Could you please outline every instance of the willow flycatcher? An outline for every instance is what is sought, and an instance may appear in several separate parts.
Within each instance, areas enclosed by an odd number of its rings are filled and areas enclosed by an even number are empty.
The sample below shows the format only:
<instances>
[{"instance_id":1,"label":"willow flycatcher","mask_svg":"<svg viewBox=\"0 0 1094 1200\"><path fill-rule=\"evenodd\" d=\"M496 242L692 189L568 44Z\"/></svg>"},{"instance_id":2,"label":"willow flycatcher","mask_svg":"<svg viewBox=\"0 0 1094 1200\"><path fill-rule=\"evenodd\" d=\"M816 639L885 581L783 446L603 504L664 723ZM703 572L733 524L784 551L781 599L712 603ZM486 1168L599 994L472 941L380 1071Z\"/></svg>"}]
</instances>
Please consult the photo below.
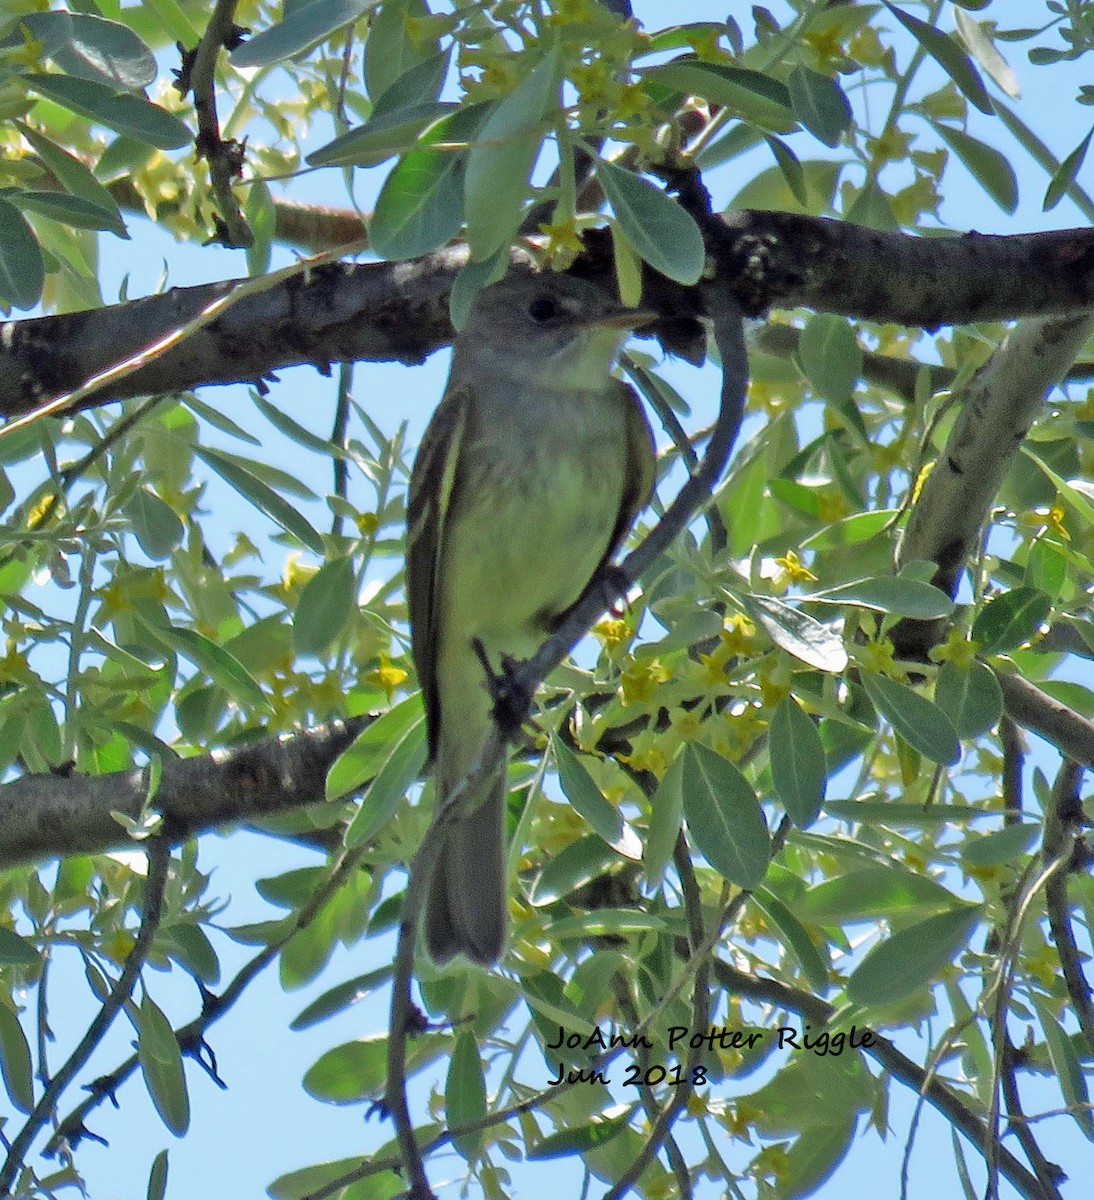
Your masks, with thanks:
<instances>
[{"instance_id":1,"label":"willow flycatcher","mask_svg":"<svg viewBox=\"0 0 1094 1200\"><path fill-rule=\"evenodd\" d=\"M492 728L492 705L481 651L496 669L506 655L521 659L532 654L614 553L652 492L656 466L652 434L636 395L610 372L628 331L653 319L654 313L624 307L587 282L559 274L516 275L481 291L456 342L447 387L420 446L410 481L406 571L413 654L425 702L429 750L435 771L438 812L478 759ZM502 767L461 800L461 817L449 828L430 886L425 917L426 942L432 958L442 964L459 953L488 966L503 953L507 926L507 861L505 831L505 773Z\"/></svg>"}]
</instances>

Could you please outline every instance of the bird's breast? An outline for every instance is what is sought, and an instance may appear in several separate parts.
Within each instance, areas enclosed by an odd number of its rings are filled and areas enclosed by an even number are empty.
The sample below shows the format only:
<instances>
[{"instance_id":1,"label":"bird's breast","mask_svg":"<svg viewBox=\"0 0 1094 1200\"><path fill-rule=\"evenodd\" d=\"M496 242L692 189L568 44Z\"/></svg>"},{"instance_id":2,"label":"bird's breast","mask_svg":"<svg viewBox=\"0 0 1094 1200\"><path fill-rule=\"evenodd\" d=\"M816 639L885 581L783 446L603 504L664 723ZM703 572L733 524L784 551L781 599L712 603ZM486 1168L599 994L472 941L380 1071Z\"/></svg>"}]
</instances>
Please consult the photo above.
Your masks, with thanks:
<instances>
[{"instance_id":1,"label":"bird's breast","mask_svg":"<svg viewBox=\"0 0 1094 1200\"><path fill-rule=\"evenodd\" d=\"M461 456L467 468L459 480L456 510L450 514L443 566L452 632L480 638L488 645L515 655L531 653L548 624L580 596L608 547L618 517L627 466L624 412L613 396L597 397L584 403L547 407L535 414L507 412L507 420L488 423L473 432Z\"/></svg>"}]
</instances>

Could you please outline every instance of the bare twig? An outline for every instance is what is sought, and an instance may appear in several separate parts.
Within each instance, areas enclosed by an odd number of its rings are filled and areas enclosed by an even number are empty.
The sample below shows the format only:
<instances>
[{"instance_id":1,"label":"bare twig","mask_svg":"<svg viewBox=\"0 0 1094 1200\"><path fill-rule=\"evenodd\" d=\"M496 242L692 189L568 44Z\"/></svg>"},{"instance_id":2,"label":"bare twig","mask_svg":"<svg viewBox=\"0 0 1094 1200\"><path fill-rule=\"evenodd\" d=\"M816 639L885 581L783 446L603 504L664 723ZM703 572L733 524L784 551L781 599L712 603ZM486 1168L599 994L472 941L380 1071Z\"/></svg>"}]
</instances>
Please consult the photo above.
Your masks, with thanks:
<instances>
[{"instance_id":1,"label":"bare twig","mask_svg":"<svg viewBox=\"0 0 1094 1200\"><path fill-rule=\"evenodd\" d=\"M57 1073L52 1078L20 1131L12 1141L8 1155L0 1171L0 1195L7 1195L34 1139L52 1117L61 1096L97 1048L120 1010L132 993L147 957L160 922L171 852L166 841L156 836L148 842L148 866L140 929L118 978L76 1047Z\"/></svg>"},{"instance_id":2,"label":"bare twig","mask_svg":"<svg viewBox=\"0 0 1094 1200\"><path fill-rule=\"evenodd\" d=\"M1019 675L1007 674L997 670L996 675L1002 689L1006 714L1017 724L1037 734L1055 746L1064 756L1089 769L1094 769L1094 724Z\"/></svg>"},{"instance_id":3,"label":"bare twig","mask_svg":"<svg viewBox=\"0 0 1094 1200\"><path fill-rule=\"evenodd\" d=\"M273 961L291 938L310 924L349 875L359 868L363 855L361 851L346 851L336 861L327 880L317 888L297 912L294 920L288 922L281 934L269 942L246 963L219 994L205 993L201 1014L175 1031L176 1041L182 1054L196 1054L203 1044L208 1029L232 1008L255 978ZM46 1150L51 1150L82 1135L88 1114L106 1098L112 1098L118 1089L139 1067L138 1055L133 1054L107 1076L99 1079L90 1087L90 1094L60 1122Z\"/></svg>"},{"instance_id":4,"label":"bare twig","mask_svg":"<svg viewBox=\"0 0 1094 1200\"><path fill-rule=\"evenodd\" d=\"M1080 796L1084 768L1071 761L1065 761L1055 782L1052 808L1047 815L1042 855L1045 862L1063 862L1064 869L1053 873L1046 885L1046 903L1050 929L1060 960L1067 989L1085 1041L1090 1051L1094 1053L1094 1005L1091 998L1091 988L1082 969L1080 952L1072 929L1067 884L1069 871L1079 845L1079 829L1086 820Z\"/></svg>"},{"instance_id":5,"label":"bare twig","mask_svg":"<svg viewBox=\"0 0 1094 1200\"><path fill-rule=\"evenodd\" d=\"M876 1033L870 1046L863 1045L862 1050L882 1066L892 1077L922 1096L933 1107L980 1152L984 1153L987 1131L984 1124L956 1093L937 1077L903 1054L891 1041ZM828 1024L837 1013L834 1006L811 994L794 989L780 982L748 974L718 959L712 964L716 980L728 990L749 999L772 1004L803 1016L818 1026ZM1002 1146L999 1153L1000 1170L1021 1194L1034 1200L1062 1200L1055 1188L1046 1190L1035 1176Z\"/></svg>"},{"instance_id":6,"label":"bare twig","mask_svg":"<svg viewBox=\"0 0 1094 1200\"><path fill-rule=\"evenodd\" d=\"M233 140L224 141L221 137L216 101L216 69L220 51L235 46L240 33L234 22L237 0L216 0L208 25L189 63L188 80L193 92L198 128L195 143L198 154L208 162L212 192L219 210L215 240L230 248L247 248L253 244L254 236L240 209L231 184L241 174L243 146Z\"/></svg>"}]
</instances>

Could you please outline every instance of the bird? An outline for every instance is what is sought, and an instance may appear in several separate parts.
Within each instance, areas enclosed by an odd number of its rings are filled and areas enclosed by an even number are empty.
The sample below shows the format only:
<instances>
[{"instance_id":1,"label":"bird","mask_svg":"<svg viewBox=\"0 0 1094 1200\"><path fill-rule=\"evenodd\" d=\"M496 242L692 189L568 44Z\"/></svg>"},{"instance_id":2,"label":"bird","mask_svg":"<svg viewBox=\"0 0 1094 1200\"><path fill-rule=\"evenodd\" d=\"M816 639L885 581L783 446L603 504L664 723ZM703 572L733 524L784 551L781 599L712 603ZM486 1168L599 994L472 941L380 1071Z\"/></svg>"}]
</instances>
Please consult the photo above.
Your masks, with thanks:
<instances>
[{"instance_id":1,"label":"bird","mask_svg":"<svg viewBox=\"0 0 1094 1200\"><path fill-rule=\"evenodd\" d=\"M406 584L413 658L424 699L429 758L434 774L438 813L475 764L494 727L487 665L529 657L558 624L613 556L652 494L656 470L654 437L635 392L610 373L628 333L656 318L650 310L625 307L591 282L559 273L513 273L480 291L456 340L446 389L421 442L411 473L407 504ZM459 955L488 968L504 954L508 923L504 765L461 799L459 815L446 831L428 888L423 921L428 955L440 966Z\"/></svg>"}]
</instances>

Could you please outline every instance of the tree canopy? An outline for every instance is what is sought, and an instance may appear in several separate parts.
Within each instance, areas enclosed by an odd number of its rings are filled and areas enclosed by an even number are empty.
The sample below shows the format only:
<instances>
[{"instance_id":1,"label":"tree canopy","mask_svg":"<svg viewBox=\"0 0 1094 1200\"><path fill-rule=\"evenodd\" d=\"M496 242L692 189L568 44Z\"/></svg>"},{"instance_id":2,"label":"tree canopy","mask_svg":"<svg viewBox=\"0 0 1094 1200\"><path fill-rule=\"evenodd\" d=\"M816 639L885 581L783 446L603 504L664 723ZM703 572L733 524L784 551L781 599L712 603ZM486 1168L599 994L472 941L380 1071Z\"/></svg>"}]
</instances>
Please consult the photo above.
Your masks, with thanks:
<instances>
[{"instance_id":1,"label":"tree canopy","mask_svg":"<svg viewBox=\"0 0 1094 1200\"><path fill-rule=\"evenodd\" d=\"M262 1023L255 990L268 975L309 995L292 1028L334 1027L364 999L379 1016L352 1041L331 1040L300 1081L307 1095L375 1118L333 1161L318 1161L302 1136L290 1173L252 1172L277 1200L429 1196L454 1174L488 1197L534 1193L547 1160L568 1159L593 1195L803 1197L848 1171L871 1129L914 1151L920 1105L952 1130L953 1160L930 1168L949 1195L1077 1196L1094 1124L1087 1081L1094 1053L1088 767L1094 769L1094 401L1090 394L1094 244L1084 170L1091 88L1058 79L1094 46L1094 7L1076 2L782 3L714 19L694 0L381 0L54 5L12 0L0 25L0 298L9 317L0 340L0 574L4 643L0 666L0 1072L8 1101L0 1195L43 1196L78 1183L107 1101L126 1106L142 1085L167 1131L186 1134L196 1076L219 1082L216 1023L231 1013ZM500 968L433 967L415 947L415 910L435 828L403 585L405 486L415 447L396 395L369 389L369 363L417 364L451 341L479 288L512 269L570 270L659 315L621 362L659 432L659 491L612 571L509 683L537 692L529 726L508 752L512 934ZM294 866L270 876L252 849L240 868L265 901L264 920L239 920L206 863L211 831L291 846ZM207 282L127 294L149 228L174 237ZM167 1195L168 1152L140 1149L150 1198ZM972 194L992 232L950 225L946 203ZM1045 129L1035 93L1047 78L1068 107ZM1008 227L1033 189L1050 227ZM916 1101L910 1128L889 1120L902 1095ZM314 367L306 389L276 372Z\"/></svg>"}]
</instances>

